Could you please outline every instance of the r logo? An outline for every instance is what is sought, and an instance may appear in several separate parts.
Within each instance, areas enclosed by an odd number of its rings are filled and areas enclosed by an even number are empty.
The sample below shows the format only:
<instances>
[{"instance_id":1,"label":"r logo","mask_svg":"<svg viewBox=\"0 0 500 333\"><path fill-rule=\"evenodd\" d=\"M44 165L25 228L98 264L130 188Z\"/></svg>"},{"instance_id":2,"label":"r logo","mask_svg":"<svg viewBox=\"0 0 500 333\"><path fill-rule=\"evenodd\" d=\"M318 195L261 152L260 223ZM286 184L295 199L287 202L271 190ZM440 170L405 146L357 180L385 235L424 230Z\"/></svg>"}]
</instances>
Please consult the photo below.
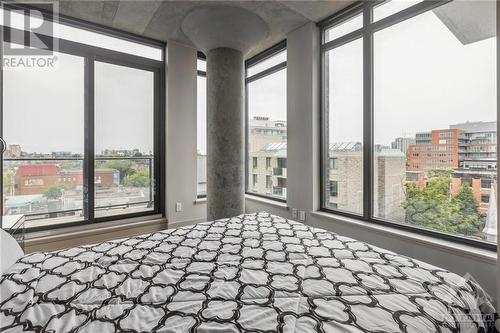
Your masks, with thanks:
<instances>
[{"instance_id":1,"label":"r logo","mask_svg":"<svg viewBox=\"0 0 500 333\"><path fill-rule=\"evenodd\" d=\"M10 41L10 43L5 43L3 49L4 55L9 56L51 56L55 47L53 38L54 26L52 21L45 12L30 8L15 8L9 9L2 6L4 26L8 28L4 32L5 41ZM44 8L47 12L56 13L54 10L55 5L52 1L51 3L43 3ZM35 2L39 5L41 2Z\"/></svg>"}]
</instances>

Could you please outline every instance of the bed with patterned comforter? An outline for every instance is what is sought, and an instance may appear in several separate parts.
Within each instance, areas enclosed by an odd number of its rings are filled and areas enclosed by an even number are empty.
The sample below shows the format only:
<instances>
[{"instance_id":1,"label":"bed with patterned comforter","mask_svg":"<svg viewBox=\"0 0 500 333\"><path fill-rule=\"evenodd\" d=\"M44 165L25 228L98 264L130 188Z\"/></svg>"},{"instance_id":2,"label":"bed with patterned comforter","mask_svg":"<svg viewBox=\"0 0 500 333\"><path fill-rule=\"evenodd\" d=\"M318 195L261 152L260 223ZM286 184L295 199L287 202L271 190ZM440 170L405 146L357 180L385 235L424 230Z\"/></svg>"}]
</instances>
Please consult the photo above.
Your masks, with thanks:
<instances>
[{"instance_id":1,"label":"bed with patterned comforter","mask_svg":"<svg viewBox=\"0 0 500 333\"><path fill-rule=\"evenodd\" d=\"M492 306L481 294L476 284L446 270L345 237L266 213L256 213L134 237L51 252L29 254L23 257L0 278L0 331L15 332L312 332L480 332L487 330L484 311Z\"/></svg>"}]
</instances>

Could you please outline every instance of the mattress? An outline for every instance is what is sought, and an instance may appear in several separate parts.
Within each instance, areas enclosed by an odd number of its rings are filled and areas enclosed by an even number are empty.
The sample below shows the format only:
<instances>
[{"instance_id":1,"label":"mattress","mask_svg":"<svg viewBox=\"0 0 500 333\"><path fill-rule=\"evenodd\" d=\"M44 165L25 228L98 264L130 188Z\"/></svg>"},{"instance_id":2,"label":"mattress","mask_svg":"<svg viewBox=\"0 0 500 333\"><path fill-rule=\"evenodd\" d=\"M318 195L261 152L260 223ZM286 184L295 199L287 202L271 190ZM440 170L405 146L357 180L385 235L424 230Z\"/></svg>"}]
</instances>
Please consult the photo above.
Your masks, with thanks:
<instances>
[{"instance_id":1,"label":"mattress","mask_svg":"<svg viewBox=\"0 0 500 333\"><path fill-rule=\"evenodd\" d=\"M11 332L31 331L36 332L326 332L480 332L487 330L482 309L492 307L474 283L446 270L350 238L262 212L134 237L56 251L30 254L23 257L0 278L0 331Z\"/></svg>"}]
</instances>

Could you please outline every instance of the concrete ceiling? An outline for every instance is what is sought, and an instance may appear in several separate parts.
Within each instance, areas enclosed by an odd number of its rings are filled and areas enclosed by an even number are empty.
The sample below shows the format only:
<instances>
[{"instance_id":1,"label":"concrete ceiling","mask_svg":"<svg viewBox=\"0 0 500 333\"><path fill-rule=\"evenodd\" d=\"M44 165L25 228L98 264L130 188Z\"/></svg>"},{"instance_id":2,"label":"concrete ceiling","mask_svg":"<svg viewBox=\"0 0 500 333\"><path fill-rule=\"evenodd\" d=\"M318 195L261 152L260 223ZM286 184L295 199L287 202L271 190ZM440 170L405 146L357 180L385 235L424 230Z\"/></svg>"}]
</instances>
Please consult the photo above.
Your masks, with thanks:
<instances>
[{"instance_id":1,"label":"concrete ceiling","mask_svg":"<svg viewBox=\"0 0 500 333\"><path fill-rule=\"evenodd\" d=\"M238 7L248 10L260 16L268 25L270 29L270 34L265 40L257 45L246 57L250 57L285 39L288 33L310 21L316 22L344 8L355 1L349 0L311 0L307 1L285 0L266 1L238 0L229 1L211 0L158 1L144 0L103 0L99 1L89 0L60 0L58 9L61 14L155 39L163 41L173 40L187 44L193 45L181 30L181 22L188 12L198 6L205 5L209 6L226 5Z\"/></svg>"}]
</instances>

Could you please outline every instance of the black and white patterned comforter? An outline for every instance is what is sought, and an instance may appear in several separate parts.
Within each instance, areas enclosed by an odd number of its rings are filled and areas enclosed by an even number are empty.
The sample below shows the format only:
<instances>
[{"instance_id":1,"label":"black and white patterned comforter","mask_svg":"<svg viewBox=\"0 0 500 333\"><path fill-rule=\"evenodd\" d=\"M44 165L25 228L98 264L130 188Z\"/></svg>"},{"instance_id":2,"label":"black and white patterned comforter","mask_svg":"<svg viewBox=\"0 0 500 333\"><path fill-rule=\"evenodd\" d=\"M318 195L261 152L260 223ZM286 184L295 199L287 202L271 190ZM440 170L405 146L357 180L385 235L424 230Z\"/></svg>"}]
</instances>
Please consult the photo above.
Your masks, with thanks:
<instances>
[{"instance_id":1,"label":"black and white patterned comforter","mask_svg":"<svg viewBox=\"0 0 500 333\"><path fill-rule=\"evenodd\" d=\"M265 213L245 215L146 235L46 253L35 253L24 256L0 279L0 331L11 332L29 331L37 332L332 332L477 332L485 329L475 286L456 274L358 241Z\"/></svg>"}]
</instances>

